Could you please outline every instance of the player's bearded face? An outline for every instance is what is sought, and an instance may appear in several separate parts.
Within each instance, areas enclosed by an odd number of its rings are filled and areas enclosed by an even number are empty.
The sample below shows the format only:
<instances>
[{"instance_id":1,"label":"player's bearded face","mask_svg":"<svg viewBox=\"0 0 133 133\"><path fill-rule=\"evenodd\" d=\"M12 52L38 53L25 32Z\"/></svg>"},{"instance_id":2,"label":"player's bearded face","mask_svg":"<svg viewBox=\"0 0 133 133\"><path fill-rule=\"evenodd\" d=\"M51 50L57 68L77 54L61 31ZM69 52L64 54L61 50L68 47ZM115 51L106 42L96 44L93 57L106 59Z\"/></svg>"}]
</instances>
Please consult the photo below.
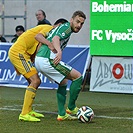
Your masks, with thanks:
<instances>
[{"instance_id":1,"label":"player's bearded face","mask_svg":"<svg viewBox=\"0 0 133 133\"><path fill-rule=\"evenodd\" d=\"M77 16L76 17L71 19L70 24L71 22L71 27L73 32L78 33L82 27L84 23L85 19L81 17Z\"/></svg>"}]
</instances>

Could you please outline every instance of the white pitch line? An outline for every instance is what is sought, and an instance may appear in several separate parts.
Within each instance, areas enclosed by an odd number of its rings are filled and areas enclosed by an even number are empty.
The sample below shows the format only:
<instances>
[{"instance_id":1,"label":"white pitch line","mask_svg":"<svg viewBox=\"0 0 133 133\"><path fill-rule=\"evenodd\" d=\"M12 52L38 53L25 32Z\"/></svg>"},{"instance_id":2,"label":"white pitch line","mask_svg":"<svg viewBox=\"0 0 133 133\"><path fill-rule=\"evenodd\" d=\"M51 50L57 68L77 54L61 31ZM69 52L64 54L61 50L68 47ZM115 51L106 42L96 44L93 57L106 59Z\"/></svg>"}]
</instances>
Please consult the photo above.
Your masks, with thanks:
<instances>
[{"instance_id":1,"label":"white pitch line","mask_svg":"<svg viewBox=\"0 0 133 133\"><path fill-rule=\"evenodd\" d=\"M21 111L21 109L16 109L3 107L4 108L0 108L0 110L13 111Z\"/></svg>"},{"instance_id":2,"label":"white pitch line","mask_svg":"<svg viewBox=\"0 0 133 133\"><path fill-rule=\"evenodd\" d=\"M99 116L95 115L94 118L96 117L99 118L114 119L118 119L123 120L121 119L126 120L133 120L133 118L131 117L119 117L105 116ZM9 108L7 107L9 106L4 106L6 107L0 108L0 110L14 111L21 111L21 109ZM34 110L41 113L54 114L59 114L57 112L45 111ZM9 107L11 107L10 105ZM21 106L21 105L20 104L20 106ZM13 107L13 106L12 105L12 107Z\"/></svg>"},{"instance_id":3,"label":"white pitch line","mask_svg":"<svg viewBox=\"0 0 133 133\"><path fill-rule=\"evenodd\" d=\"M96 116L96 115L93 117L102 118L115 119L122 119L129 120L133 120L133 118L127 117L118 117L106 116Z\"/></svg>"}]
</instances>

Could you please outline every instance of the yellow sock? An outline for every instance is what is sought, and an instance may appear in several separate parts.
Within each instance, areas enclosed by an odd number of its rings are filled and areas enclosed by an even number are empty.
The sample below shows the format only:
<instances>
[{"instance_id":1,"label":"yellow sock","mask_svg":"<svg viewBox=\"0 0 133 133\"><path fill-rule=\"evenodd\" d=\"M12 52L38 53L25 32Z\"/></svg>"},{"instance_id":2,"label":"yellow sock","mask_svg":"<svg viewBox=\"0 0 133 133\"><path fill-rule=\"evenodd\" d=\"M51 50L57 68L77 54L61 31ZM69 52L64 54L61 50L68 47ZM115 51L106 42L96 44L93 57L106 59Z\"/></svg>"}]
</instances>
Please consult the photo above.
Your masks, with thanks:
<instances>
[{"instance_id":1,"label":"yellow sock","mask_svg":"<svg viewBox=\"0 0 133 133\"><path fill-rule=\"evenodd\" d=\"M24 115L28 113L32 110L32 105L35 98L36 93L36 89L34 87L30 86L28 86L25 93L24 101L22 110L21 114Z\"/></svg>"}]
</instances>

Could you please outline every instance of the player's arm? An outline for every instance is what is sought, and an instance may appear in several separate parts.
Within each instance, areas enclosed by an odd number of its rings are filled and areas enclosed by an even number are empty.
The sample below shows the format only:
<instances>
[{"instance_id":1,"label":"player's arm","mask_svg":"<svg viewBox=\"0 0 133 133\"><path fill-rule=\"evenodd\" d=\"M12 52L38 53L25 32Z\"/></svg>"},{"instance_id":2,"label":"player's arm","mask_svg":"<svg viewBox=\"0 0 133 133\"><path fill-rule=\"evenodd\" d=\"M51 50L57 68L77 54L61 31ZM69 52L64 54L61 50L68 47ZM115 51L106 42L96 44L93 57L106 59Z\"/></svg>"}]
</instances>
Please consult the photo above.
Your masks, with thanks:
<instances>
[{"instance_id":1,"label":"player's arm","mask_svg":"<svg viewBox=\"0 0 133 133\"><path fill-rule=\"evenodd\" d=\"M53 45L56 50L57 51L56 56L54 59L54 64L58 64L61 60L62 56L62 51L60 47L60 37L58 36L54 36L52 40Z\"/></svg>"},{"instance_id":2,"label":"player's arm","mask_svg":"<svg viewBox=\"0 0 133 133\"><path fill-rule=\"evenodd\" d=\"M42 33L38 33L35 37L35 39L39 42L43 44L46 44L50 49L50 50L54 52L55 48L54 50L54 47L51 42L46 39Z\"/></svg>"},{"instance_id":3,"label":"player's arm","mask_svg":"<svg viewBox=\"0 0 133 133\"><path fill-rule=\"evenodd\" d=\"M36 54L40 48L42 44L40 42L37 46L37 47L35 51L30 57L31 61L33 62L31 63L34 63Z\"/></svg>"}]
</instances>

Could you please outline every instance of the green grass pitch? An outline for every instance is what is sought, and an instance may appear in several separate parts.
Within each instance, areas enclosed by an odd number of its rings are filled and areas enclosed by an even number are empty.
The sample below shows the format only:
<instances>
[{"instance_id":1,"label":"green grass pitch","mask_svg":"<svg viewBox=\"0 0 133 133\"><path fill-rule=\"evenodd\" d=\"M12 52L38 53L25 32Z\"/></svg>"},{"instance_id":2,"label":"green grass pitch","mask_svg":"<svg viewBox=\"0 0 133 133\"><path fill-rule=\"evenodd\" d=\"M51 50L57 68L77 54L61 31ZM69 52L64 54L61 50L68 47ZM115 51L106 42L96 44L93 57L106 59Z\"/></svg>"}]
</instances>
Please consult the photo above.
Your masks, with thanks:
<instances>
[{"instance_id":1,"label":"green grass pitch","mask_svg":"<svg viewBox=\"0 0 133 133\"><path fill-rule=\"evenodd\" d=\"M60 122L56 120L57 114L57 113L56 90L44 90L38 89L37 94L33 105L35 110L44 114L46 116L43 118L41 118L41 122L23 122L18 120L18 117L21 111L25 89L23 88L20 89L16 88L0 87L0 132L3 133L126 133L131 133L133 130L133 95L128 94L124 94L102 93L96 93L88 91L86 91L80 92L80 94L76 103L78 107L85 105L89 106L93 109L95 114L94 118L91 123L87 124L82 123L77 120L75 121L64 121ZM67 102L68 104L69 91L67 93ZM66 106L67 108L67 103Z\"/></svg>"}]
</instances>

